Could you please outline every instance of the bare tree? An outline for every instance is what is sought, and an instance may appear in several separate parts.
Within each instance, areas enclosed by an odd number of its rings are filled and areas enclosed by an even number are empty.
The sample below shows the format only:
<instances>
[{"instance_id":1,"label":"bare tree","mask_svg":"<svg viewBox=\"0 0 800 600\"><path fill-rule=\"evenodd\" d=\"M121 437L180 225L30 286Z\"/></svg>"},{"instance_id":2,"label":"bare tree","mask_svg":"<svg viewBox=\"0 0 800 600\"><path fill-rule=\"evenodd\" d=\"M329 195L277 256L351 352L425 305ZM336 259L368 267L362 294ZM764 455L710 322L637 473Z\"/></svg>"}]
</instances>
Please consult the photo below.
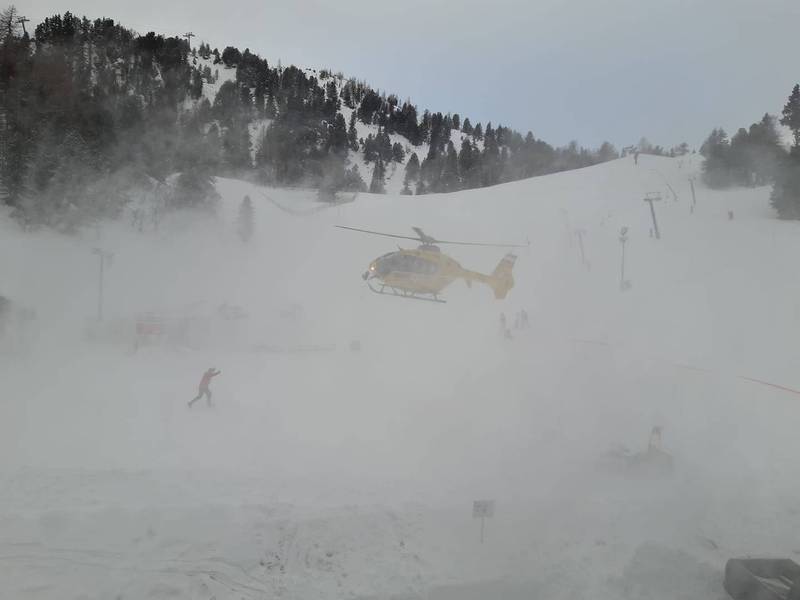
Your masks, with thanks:
<instances>
[{"instance_id":1,"label":"bare tree","mask_svg":"<svg viewBox=\"0 0 800 600\"><path fill-rule=\"evenodd\" d=\"M0 43L4 43L10 39L17 36L19 29L19 13L15 6L11 5L4 9L0 13Z\"/></svg>"}]
</instances>

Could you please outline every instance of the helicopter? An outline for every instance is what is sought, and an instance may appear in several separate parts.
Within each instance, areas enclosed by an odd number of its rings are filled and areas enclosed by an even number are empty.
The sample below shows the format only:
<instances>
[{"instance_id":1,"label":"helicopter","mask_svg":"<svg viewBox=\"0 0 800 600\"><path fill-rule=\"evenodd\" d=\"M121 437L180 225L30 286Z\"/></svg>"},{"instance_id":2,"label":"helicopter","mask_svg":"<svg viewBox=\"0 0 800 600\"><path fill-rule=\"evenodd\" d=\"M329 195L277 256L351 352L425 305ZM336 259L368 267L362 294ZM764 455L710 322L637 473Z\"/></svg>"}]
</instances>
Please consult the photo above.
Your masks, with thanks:
<instances>
[{"instance_id":1,"label":"helicopter","mask_svg":"<svg viewBox=\"0 0 800 600\"><path fill-rule=\"evenodd\" d=\"M438 240L422 231L419 227L411 227L417 236L404 236L346 226L336 225L337 228L380 236L418 241L420 245L415 249L399 249L374 259L362 276L371 291L378 294L398 296L403 298L445 303L439 294L456 279L463 279L470 288L475 281L488 285L493 291L496 299L503 300L515 283L511 272L517 257L512 253L506 254L491 274L485 274L463 268L457 261L442 252L439 246L445 244L510 248L525 246L516 244L495 244Z\"/></svg>"}]
</instances>

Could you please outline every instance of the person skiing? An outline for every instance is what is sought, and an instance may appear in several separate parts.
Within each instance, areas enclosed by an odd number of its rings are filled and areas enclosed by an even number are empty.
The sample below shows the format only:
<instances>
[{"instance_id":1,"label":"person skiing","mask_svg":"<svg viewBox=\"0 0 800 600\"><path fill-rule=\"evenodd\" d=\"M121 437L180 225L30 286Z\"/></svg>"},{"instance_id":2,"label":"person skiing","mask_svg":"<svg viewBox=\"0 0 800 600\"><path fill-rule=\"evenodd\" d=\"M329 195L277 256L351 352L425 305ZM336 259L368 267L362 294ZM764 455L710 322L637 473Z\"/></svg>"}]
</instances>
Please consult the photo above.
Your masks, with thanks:
<instances>
[{"instance_id":1,"label":"person skiing","mask_svg":"<svg viewBox=\"0 0 800 600\"><path fill-rule=\"evenodd\" d=\"M653 426L648 444L648 451L649 453L662 451L662 426Z\"/></svg>"},{"instance_id":2,"label":"person skiing","mask_svg":"<svg viewBox=\"0 0 800 600\"><path fill-rule=\"evenodd\" d=\"M198 389L198 395L187 404L191 408L194 402L195 402L205 395L208 406L211 406L211 401L212 395L209 386L212 378L220 374L222 372L212 367L205 371L202 377Z\"/></svg>"}]
</instances>

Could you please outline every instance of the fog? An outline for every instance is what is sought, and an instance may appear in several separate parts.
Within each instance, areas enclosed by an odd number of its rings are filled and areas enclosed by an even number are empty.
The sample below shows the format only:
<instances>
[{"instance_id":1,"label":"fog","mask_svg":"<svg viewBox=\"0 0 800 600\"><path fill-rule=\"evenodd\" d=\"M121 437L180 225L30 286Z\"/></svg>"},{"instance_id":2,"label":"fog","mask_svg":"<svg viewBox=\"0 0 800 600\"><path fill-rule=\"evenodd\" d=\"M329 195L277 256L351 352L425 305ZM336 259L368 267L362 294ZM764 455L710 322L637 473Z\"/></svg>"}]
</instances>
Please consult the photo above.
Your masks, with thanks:
<instances>
[{"instance_id":1,"label":"fog","mask_svg":"<svg viewBox=\"0 0 800 600\"><path fill-rule=\"evenodd\" d=\"M768 187L717 193L698 185L698 207L690 214L688 181L697 161L643 156L637 168L630 157L589 168L485 189L421 197L359 195L354 202L319 209L314 191L268 189L233 180L216 179L221 198L215 214L176 213L138 232L126 216L68 236L45 230L23 232L5 216L0 221L0 273L5 297L36 315L3 339L0 453L4 537L0 570L16 597L342 597L477 597L490 592L509 597L725 597L719 584L725 559L738 554L791 555L797 523L797 393L751 380L792 387L796 285L790 282L794 226L768 219ZM371 260L397 247L393 240L334 229L336 223L406 235L414 225L439 238L524 243L514 270L516 284L505 301L496 301L488 288L456 282L445 291L446 305L374 295L359 277ZM639 468L631 457L646 451L652 426L659 426L674 469ZM443 247L465 267L491 273L503 249ZM245 193L254 200L255 236L246 244L236 234L236 212ZM482 545L471 502L481 498L497 503ZM657 207L662 240L649 238L650 214L641 197L655 189L664 193ZM204 370L213 366L222 372L212 380L213 407L202 399L188 408ZM629 227L626 270L631 289L619 291L619 229ZM93 247L114 254L103 274L103 322L97 322L99 259ZM136 324L146 314L164 324L165 335L136 338ZM759 248L783 249L766 269ZM531 327L514 329L514 315L524 308ZM511 339L500 332L501 312L509 321ZM584 261L574 235L583 229Z\"/></svg>"}]
</instances>

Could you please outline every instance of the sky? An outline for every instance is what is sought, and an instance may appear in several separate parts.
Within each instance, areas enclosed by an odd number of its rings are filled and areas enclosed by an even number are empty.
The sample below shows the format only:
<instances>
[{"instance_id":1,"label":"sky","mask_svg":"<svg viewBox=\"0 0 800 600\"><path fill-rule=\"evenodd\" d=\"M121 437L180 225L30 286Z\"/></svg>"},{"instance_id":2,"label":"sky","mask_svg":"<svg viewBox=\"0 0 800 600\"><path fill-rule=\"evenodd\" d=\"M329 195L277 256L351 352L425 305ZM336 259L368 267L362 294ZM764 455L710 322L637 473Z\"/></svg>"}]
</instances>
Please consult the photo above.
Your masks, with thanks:
<instances>
[{"instance_id":1,"label":"sky","mask_svg":"<svg viewBox=\"0 0 800 600\"><path fill-rule=\"evenodd\" d=\"M272 62L330 69L367 81L374 87L412 101L422 109L458 113L474 122L504 124L560 146L572 140L594 147L606 139L619 147L635 143L643 136L666 147L685 141L697 148L711 129L720 125L730 133L759 119L766 112L779 113L793 85L800 80L793 27L800 21L800 3L795 0L705 0L698 2L687 0L533 0L463 0L457 3L434 0L405 0L401 2L298 0L288 2L241 0L230 4L204 1L17 0L16 5L32 22L69 10L81 16L108 16L142 33L152 30L169 36L192 31L194 44L204 40L221 51L226 45L247 48Z\"/></svg>"}]
</instances>

